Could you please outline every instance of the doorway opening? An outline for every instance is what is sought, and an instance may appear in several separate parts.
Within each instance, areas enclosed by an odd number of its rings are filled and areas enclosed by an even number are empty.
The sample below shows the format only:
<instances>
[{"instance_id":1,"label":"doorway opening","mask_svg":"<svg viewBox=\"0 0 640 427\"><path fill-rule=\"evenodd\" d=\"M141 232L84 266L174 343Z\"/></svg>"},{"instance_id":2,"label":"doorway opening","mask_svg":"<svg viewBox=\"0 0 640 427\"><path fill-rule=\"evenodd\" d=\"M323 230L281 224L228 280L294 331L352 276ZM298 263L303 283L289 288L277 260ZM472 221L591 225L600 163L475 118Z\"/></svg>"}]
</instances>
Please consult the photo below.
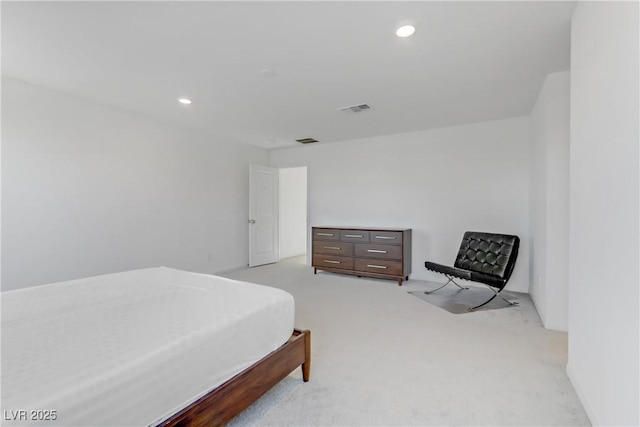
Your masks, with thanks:
<instances>
[{"instance_id":1,"label":"doorway opening","mask_svg":"<svg viewBox=\"0 0 640 427\"><path fill-rule=\"evenodd\" d=\"M296 167L279 169L279 195L278 199L279 215L279 257L281 261L288 258L299 258L308 263L307 257L308 237L308 166Z\"/></svg>"}]
</instances>

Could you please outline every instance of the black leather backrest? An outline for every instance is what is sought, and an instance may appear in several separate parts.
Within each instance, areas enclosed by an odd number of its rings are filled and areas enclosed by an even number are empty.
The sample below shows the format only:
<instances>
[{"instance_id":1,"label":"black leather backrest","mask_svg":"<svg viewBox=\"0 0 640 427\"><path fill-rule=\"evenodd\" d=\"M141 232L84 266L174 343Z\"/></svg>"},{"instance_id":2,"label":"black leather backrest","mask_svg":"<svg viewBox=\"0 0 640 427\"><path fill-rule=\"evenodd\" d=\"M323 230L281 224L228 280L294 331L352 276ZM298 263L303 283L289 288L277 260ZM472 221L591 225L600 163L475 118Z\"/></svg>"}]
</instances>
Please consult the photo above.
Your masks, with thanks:
<instances>
[{"instance_id":1,"label":"black leather backrest","mask_svg":"<svg viewBox=\"0 0 640 427\"><path fill-rule=\"evenodd\" d=\"M518 236L512 235L497 234L480 232L467 231L464 235L454 266L459 268L481 273L493 275L498 277L506 282L510 277L514 267L518 252L520 240Z\"/></svg>"}]
</instances>

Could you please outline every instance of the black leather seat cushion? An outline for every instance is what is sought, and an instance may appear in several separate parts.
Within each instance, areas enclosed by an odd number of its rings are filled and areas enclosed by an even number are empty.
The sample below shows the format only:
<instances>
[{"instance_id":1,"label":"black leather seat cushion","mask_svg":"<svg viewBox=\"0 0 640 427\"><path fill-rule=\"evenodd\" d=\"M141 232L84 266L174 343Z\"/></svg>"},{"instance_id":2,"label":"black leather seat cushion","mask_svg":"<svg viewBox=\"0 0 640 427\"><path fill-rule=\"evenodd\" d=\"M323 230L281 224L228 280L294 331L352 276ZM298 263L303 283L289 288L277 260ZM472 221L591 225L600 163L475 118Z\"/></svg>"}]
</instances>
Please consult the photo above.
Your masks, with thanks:
<instances>
[{"instance_id":1,"label":"black leather seat cushion","mask_svg":"<svg viewBox=\"0 0 640 427\"><path fill-rule=\"evenodd\" d=\"M499 277L491 275L481 273L471 272L471 280L477 282L483 283L500 289L500 290L506 286L507 281Z\"/></svg>"},{"instance_id":2,"label":"black leather seat cushion","mask_svg":"<svg viewBox=\"0 0 640 427\"><path fill-rule=\"evenodd\" d=\"M471 272L467 270L464 270L454 267L443 265L437 263L425 261L425 267L430 270L447 275L467 280L472 280L471 276Z\"/></svg>"}]
</instances>

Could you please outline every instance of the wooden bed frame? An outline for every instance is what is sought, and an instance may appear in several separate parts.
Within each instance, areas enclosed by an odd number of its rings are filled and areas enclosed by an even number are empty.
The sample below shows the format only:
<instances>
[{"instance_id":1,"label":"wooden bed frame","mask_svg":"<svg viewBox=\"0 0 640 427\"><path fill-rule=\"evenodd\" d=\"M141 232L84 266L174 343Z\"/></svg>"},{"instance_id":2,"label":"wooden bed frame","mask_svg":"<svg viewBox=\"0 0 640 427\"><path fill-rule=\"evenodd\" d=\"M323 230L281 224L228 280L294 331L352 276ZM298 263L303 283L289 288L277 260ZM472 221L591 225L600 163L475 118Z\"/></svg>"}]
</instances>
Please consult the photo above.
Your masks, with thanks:
<instances>
[{"instance_id":1,"label":"wooden bed frame","mask_svg":"<svg viewBox=\"0 0 640 427\"><path fill-rule=\"evenodd\" d=\"M179 427L222 426L254 402L299 366L301 365L304 383L309 381L310 371L310 330L294 330L290 339L279 348L232 378L164 421L158 426L167 427Z\"/></svg>"}]
</instances>

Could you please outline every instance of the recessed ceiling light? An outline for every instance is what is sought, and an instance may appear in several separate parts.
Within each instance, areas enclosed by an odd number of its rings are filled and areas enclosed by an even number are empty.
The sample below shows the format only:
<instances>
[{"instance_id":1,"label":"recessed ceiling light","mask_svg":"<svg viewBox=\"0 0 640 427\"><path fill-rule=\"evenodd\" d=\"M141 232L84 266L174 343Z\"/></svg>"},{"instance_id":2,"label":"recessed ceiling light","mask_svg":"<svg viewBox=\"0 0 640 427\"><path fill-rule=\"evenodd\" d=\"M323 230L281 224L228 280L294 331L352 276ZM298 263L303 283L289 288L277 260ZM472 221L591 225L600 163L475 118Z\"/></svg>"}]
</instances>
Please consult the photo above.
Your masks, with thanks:
<instances>
[{"instance_id":1,"label":"recessed ceiling light","mask_svg":"<svg viewBox=\"0 0 640 427\"><path fill-rule=\"evenodd\" d=\"M411 25L406 25L399 27L396 31L396 35L399 37L408 37L414 34L415 30L415 27Z\"/></svg>"},{"instance_id":2,"label":"recessed ceiling light","mask_svg":"<svg viewBox=\"0 0 640 427\"><path fill-rule=\"evenodd\" d=\"M187 104L187 105L192 103L192 101L190 99L186 98L179 98L178 101L183 104Z\"/></svg>"}]
</instances>

